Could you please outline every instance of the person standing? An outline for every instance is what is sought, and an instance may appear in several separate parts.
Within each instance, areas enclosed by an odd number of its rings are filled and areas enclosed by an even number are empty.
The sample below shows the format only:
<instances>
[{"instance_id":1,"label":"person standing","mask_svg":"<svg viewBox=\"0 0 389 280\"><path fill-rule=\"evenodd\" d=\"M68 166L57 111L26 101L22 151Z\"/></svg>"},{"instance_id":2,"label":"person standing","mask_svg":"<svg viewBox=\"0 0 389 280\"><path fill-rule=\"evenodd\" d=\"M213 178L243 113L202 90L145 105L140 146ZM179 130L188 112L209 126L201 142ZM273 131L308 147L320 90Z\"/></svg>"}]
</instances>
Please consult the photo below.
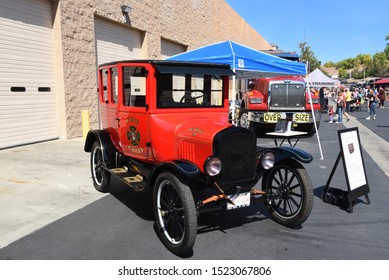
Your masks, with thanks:
<instances>
[{"instance_id":1,"label":"person standing","mask_svg":"<svg viewBox=\"0 0 389 280\"><path fill-rule=\"evenodd\" d=\"M337 105L338 123L342 123L343 111L345 106L344 93L343 89L342 88L338 94L336 101Z\"/></svg>"},{"instance_id":2,"label":"person standing","mask_svg":"<svg viewBox=\"0 0 389 280\"><path fill-rule=\"evenodd\" d=\"M369 105L370 103L369 110L369 116L365 119L367 120L376 119L376 114L375 110L376 102L377 98L374 92L374 90L370 90L370 91L368 95Z\"/></svg>"},{"instance_id":3,"label":"person standing","mask_svg":"<svg viewBox=\"0 0 389 280\"><path fill-rule=\"evenodd\" d=\"M380 103L380 108L384 108L384 104L386 97L386 93L384 89L383 88L382 86L381 88L380 86L378 95Z\"/></svg>"},{"instance_id":4,"label":"person standing","mask_svg":"<svg viewBox=\"0 0 389 280\"><path fill-rule=\"evenodd\" d=\"M350 111L350 109L352 98L352 92L348 89L350 88L346 88L345 91L345 95L346 107L346 111L348 115ZM349 117L347 117L347 120L349 120Z\"/></svg>"},{"instance_id":5,"label":"person standing","mask_svg":"<svg viewBox=\"0 0 389 280\"><path fill-rule=\"evenodd\" d=\"M323 87L322 86L319 90L319 95L320 105L320 109L321 113L324 113L325 109L325 92L324 94L325 88Z\"/></svg>"}]
</instances>

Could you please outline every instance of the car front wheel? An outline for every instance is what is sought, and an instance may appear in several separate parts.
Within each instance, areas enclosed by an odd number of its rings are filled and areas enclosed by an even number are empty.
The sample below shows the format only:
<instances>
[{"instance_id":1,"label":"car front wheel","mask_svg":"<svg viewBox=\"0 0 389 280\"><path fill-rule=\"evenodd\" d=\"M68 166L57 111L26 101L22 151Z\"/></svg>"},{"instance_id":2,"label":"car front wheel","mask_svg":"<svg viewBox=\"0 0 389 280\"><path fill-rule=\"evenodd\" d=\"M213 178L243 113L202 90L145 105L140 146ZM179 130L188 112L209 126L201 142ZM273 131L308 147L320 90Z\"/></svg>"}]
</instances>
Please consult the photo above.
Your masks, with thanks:
<instances>
[{"instance_id":1,"label":"car front wheel","mask_svg":"<svg viewBox=\"0 0 389 280\"><path fill-rule=\"evenodd\" d=\"M290 227L294 227L303 223L310 215L313 205L313 185L307 172L301 164L295 160L289 159L273 167L268 173L264 174L262 181L262 189L265 191L268 198L266 205L270 212L272 219L281 224Z\"/></svg>"},{"instance_id":2,"label":"car front wheel","mask_svg":"<svg viewBox=\"0 0 389 280\"><path fill-rule=\"evenodd\" d=\"M170 173L166 172L159 175L156 181L153 198L154 210L157 230L165 246L172 252L178 255L184 255L191 251L195 241L197 233L197 213L192 193L189 187L180 178Z\"/></svg>"}]
</instances>

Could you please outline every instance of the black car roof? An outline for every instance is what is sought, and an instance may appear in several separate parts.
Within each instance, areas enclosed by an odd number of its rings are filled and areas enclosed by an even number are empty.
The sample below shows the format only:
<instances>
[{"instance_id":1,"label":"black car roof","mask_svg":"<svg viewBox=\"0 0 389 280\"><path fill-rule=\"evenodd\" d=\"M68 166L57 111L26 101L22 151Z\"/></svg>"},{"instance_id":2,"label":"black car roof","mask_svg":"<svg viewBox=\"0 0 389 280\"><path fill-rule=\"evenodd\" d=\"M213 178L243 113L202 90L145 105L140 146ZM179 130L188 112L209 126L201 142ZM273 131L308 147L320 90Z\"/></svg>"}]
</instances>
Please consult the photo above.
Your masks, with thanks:
<instances>
[{"instance_id":1,"label":"black car roof","mask_svg":"<svg viewBox=\"0 0 389 280\"><path fill-rule=\"evenodd\" d=\"M101 64L99 67L105 66L122 63L146 63L154 65L157 70L161 73L166 73L185 74L183 73L192 74L200 74L221 75L225 75L230 76L235 74L230 68L228 64L193 62L183 61L159 60L122 60Z\"/></svg>"}]
</instances>

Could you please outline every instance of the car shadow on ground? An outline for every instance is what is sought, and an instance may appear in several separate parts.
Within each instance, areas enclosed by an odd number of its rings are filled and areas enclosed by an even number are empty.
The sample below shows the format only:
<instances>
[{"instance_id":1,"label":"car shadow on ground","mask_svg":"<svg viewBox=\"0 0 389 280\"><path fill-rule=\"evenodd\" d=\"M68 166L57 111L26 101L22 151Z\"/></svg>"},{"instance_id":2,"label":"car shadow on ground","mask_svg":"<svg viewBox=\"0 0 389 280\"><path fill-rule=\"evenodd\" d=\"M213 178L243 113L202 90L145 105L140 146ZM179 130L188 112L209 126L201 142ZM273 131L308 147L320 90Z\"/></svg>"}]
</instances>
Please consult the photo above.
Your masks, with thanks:
<instances>
[{"instance_id":1,"label":"car shadow on ground","mask_svg":"<svg viewBox=\"0 0 389 280\"><path fill-rule=\"evenodd\" d=\"M229 210L231 211L221 210L213 212L203 213L199 216L198 223L198 234L201 234L214 231L219 231L224 232L229 229L241 226L245 224L262 221L270 218L268 212L263 203L256 203L251 206L239 209Z\"/></svg>"},{"instance_id":2,"label":"car shadow on ground","mask_svg":"<svg viewBox=\"0 0 389 280\"><path fill-rule=\"evenodd\" d=\"M135 191L130 187L120 180L113 177L109 189L109 193L113 196L128 208L134 212L137 216L145 220L150 221L154 221L154 217L152 200L152 196L151 192L140 193Z\"/></svg>"},{"instance_id":3,"label":"car shadow on ground","mask_svg":"<svg viewBox=\"0 0 389 280\"><path fill-rule=\"evenodd\" d=\"M199 213L198 222L198 234L214 231L220 231L224 232L226 230L244 225L249 223L258 222L271 218L268 211L263 203L257 202L248 207L228 211L224 210L219 210ZM153 210L152 196L152 192L143 193L139 193L131 189L124 183L119 180L112 178L113 179L110 186L109 193L138 216L143 219L149 221L155 221Z\"/></svg>"}]
</instances>

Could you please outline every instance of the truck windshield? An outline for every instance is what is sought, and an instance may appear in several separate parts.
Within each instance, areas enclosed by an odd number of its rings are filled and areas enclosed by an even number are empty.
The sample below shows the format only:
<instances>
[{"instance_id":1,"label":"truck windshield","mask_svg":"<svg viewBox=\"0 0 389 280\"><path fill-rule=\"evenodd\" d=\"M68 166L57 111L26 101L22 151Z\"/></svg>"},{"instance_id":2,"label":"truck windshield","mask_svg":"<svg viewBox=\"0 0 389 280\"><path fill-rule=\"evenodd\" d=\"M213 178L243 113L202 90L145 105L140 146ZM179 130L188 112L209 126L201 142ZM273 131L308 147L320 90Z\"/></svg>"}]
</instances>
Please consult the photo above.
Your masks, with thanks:
<instances>
[{"instance_id":1,"label":"truck windshield","mask_svg":"<svg viewBox=\"0 0 389 280\"><path fill-rule=\"evenodd\" d=\"M213 107L223 107L223 76L194 74L171 74L159 74L157 77L157 108L196 108L200 107L204 108Z\"/></svg>"}]
</instances>

